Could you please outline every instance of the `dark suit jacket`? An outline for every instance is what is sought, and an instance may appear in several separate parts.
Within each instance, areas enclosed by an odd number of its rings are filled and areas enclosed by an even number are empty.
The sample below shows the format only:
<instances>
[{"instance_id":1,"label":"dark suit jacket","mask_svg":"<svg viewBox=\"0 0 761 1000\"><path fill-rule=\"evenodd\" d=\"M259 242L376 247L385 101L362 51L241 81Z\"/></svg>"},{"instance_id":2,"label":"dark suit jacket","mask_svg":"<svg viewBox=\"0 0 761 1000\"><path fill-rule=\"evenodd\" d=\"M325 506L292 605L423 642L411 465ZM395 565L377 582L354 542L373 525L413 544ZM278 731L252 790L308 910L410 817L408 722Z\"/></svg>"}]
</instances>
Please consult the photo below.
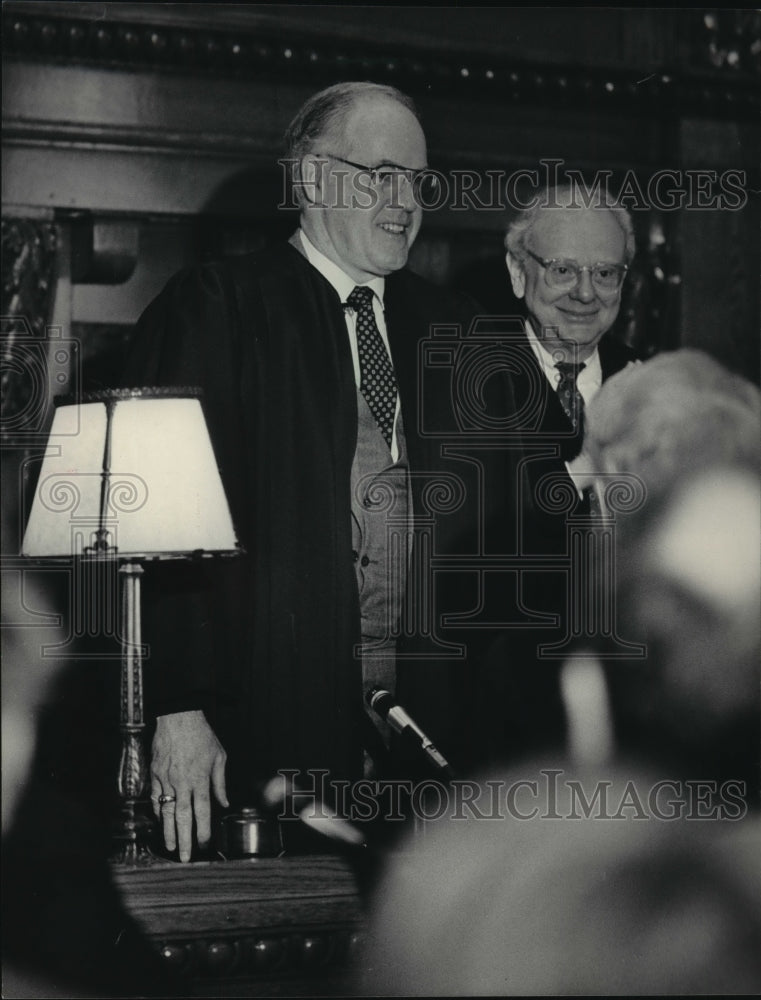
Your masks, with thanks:
<instances>
[{"instance_id":1,"label":"dark suit jacket","mask_svg":"<svg viewBox=\"0 0 761 1000\"><path fill-rule=\"evenodd\" d=\"M517 409L521 416L526 462L524 469L528 496L533 502L524 522L523 545L525 552L557 553L564 537L566 513L552 515L543 510L541 500L536 493L544 476L557 476L560 483L565 483L570 493L576 495L565 464L575 458L581 449L581 438L574 430L554 390L536 359L529 342L515 344L516 369L512 379ZM603 382L623 368L636 357L629 348L605 335L598 346Z\"/></svg>"},{"instance_id":2,"label":"dark suit jacket","mask_svg":"<svg viewBox=\"0 0 761 1000\"><path fill-rule=\"evenodd\" d=\"M361 683L354 651L359 638L359 610L351 547L349 482L357 430L356 387L342 306L334 289L293 246L283 245L262 256L250 255L192 269L175 277L141 317L125 385L200 385L215 452L245 557L220 566L155 567L147 584L145 637L152 649L145 685L156 713L204 707L228 751L231 785L244 794L254 776L267 777L279 768L326 768L335 776L356 776L360 767ZM419 424L420 399L425 397L428 424L451 424L452 392L426 392L418 345L429 336L432 323L469 325L474 310L468 301L447 294L410 273L402 271L387 278L385 300L387 329L401 397L416 513L421 510L427 475L446 467L437 438L424 434ZM458 546L472 515L468 502L436 525L444 549ZM438 694L436 717L446 719L449 694Z\"/></svg>"},{"instance_id":3,"label":"dark suit jacket","mask_svg":"<svg viewBox=\"0 0 761 1000\"><path fill-rule=\"evenodd\" d=\"M547 563L540 568L523 570L520 575L519 601L525 621L536 618L536 627L506 629L495 641L485 658L476 706L478 725L472 728L482 736L476 754L478 763L506 762L533 752L542 752L562 746L565 738L565 718L558 681L560 661L540 656L538 646L561 641L565 633L567 609L567 577L562 567L568 556L567 517L584 513L589 501L579 499L565 464L578 454L581 443L525 337L519 336L512 346L514 365L512 380L524 443L524 457L520 475L519 551L527 557L527 565L540 557ZM605 335L598 346L603 382L636 358L633 352L624 345ZM548 483L556 483L555 496L569 499L557 512L547 511Z\"/></svg>"}]
</instances>

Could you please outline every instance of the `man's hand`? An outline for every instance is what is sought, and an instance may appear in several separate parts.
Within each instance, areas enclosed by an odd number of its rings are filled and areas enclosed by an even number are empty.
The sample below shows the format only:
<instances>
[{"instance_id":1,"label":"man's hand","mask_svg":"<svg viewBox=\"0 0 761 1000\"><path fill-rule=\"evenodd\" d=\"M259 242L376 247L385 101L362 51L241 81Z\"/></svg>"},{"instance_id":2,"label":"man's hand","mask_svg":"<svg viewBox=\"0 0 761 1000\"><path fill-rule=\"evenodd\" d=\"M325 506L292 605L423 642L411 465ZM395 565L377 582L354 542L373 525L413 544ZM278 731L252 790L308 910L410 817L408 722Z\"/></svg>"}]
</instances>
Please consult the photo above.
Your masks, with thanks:
<instances>
[{"instance_id":1,"label":"man's hand","mask_svg":"<svg viewBox=\"0 0 761 1000\"><path fill-rule=\"evenodd\" d=\"M162 820L166 849L173 851L178 845L181 862L190 861L192 842L192 825L194 815L199 846L205 846L211 838L209 786L211 782L217 801L224 806L229 805L226 795L225 776L226 753L208 723L202 711L188 711L158 717L152 750L151 777L151 799L156 816ZM159 800L160 795L175 796L174 800L161 804Z\"/></svg>"}]
</instances>

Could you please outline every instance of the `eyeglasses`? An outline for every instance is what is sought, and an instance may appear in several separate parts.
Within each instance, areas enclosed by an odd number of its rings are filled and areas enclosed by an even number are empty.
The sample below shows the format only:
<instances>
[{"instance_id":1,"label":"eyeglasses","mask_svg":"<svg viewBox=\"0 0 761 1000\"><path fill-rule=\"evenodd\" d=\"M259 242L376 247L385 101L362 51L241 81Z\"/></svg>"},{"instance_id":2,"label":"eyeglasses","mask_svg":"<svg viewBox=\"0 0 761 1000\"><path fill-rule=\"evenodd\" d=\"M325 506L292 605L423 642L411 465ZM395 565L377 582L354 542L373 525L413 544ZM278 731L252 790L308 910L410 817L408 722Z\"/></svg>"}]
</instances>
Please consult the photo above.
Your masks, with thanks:
<instances>
[{"instance_id":1,"label":"eyeglasses","mask_svg":"<svg viewBox=\"0 0 761 1000\"><path fill-rule=\"evenodd\" d=\"M427 169L416 170L386 163L373 167L351 161L330 153L314 154L327 157L367 173L373 185L377 186L396 197L398 197L402 177L410 186L416 203L424 208L431 207L436 203L439 192L439 177L434 171Z\"/></svg>"},{"instance_id":2,"label":"eyeglasses","mask_svg":"<svg viewBox=\"0 0 761 1000\"><path fill-rule=\"evenodd\" d=\"M592 284L599 292L610 293L618 290L621 286L628 269L628 265L599 262L590 266L580 265L572 260L540 257L527 248L524 248L527 254L540 264L545 270L547 284L553 288L569 290L576 287L581 279L581 272L588 271Z\"/></svg>"}]
</instances>

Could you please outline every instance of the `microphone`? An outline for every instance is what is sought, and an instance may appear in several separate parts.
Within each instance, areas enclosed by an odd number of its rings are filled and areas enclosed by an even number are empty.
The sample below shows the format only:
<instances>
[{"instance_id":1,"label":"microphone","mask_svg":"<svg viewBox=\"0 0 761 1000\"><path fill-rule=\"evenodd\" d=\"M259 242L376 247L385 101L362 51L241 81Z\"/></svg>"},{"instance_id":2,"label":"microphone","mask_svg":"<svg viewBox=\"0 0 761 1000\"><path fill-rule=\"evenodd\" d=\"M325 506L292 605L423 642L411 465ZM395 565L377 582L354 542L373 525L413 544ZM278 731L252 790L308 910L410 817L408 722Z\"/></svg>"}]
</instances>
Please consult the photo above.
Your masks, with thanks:
<instances>
[{"instance_id":1,"label":"microphone","mask_svg":"<svg viewBox=\"0 0 761 1000\"><path fill-rule=\"evenodd\" d=\"M380 718L387 722L396 733L402 736L411 737L415 743L424 753L429 761L441 772L451 779L455 777L455 773L449 763L429 738L400 705L396 703L392 695L387 691L381 688L375 687L366 694L366 702L376 713Z\"/></svg>"}]
</instances>

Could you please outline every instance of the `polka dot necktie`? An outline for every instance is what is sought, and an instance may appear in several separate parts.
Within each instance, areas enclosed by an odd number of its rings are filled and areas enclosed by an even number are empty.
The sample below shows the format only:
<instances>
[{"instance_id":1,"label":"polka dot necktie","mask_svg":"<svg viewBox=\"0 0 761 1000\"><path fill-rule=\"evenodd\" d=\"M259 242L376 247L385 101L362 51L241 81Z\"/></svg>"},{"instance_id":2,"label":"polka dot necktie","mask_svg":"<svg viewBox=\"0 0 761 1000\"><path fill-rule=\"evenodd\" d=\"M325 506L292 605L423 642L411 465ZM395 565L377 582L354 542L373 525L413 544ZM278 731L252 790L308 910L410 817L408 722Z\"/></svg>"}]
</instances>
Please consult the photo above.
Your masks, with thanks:
<instances>
[{"instance_id":1,"label":"polka dot necktie","mask_svg":"<svg viewBox=\"0 0 761 1000\"><path fill-rule=\"evenodd\" d=\"M373 306L373 291L367 286L356 286L347 299L347 304L356 312L356 327L360 374L360 388L389 448L391 447L396 406L397 386L392 364L376 322Z\"/></svg>"}]
</instances>

